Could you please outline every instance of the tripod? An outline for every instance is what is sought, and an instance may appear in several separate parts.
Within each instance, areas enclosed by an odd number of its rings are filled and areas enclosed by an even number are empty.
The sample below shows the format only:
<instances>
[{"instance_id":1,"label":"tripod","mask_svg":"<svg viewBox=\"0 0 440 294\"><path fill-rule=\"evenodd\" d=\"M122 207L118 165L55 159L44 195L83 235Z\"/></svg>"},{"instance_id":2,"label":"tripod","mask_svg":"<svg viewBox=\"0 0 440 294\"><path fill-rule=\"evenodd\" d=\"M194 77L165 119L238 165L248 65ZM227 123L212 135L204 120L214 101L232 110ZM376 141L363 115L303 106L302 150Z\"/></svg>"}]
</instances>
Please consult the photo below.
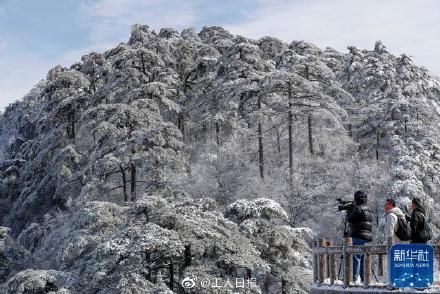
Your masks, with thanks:
<instances>
[{"instance_id":1,"label":"tripod","mask_svg":"<svg viewBox=\"0 0 440 294\"><path fill-rule=\"evenodd\" d=\"M343 237L341 242L341 246L343 246L343 242L344 238L348 237L347 224L347 220L345 217L344 224L344 228ZM338 272L338 280L340 280L340 273L342 268L343 258L343 254L340 255L340 260Z\"/></svg>"},{"instance_id":2,"label":"tripod","mask_svg":"<svg viewBox=\"0 0 440 294\"><path fill-rule=\"evenodd\" d=\"M343 254L340 255L340 260L338 272L338 280L340 280L340 274L342 266L343 260ZM344 223L344 228L343 239L349 236L347 229L347 221L345 218ZM378 282L379 282L374 270L372 266L371 268L372 272L377 283ZM341 241L341 246L343 246L343 241Z\"/></svg>"}]
</instances>

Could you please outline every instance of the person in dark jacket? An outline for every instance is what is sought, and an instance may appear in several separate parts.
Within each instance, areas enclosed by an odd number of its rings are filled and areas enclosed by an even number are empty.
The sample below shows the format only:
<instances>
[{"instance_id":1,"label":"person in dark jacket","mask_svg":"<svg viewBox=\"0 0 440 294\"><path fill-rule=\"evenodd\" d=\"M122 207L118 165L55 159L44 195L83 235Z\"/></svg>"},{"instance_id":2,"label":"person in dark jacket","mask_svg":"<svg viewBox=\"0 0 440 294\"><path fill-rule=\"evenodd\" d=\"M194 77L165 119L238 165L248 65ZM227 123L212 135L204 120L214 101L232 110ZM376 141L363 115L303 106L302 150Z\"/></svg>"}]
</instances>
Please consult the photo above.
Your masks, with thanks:
<instances>
[{"instance_id":1,"label":"person in dark jacket","mask_svg":"<svg viewBox=\"0 0 440 294\"><path fill-rule=\"evenodd\" d=\"M347 217L348 229L349 237L351 237L354 245L364 245L367 243L372 241L372 222L373 218L367 206L367 195L364 191L360 190L354 193L354 204L351 210L347 212ZM353 267L354 281L359 275L363 282L363 269L364 255L353 255Z\"/></svg>"},{"instance_id":2,"label":"person in dark jacket","mask_svg":"<svg viewBox=\"0 0 440 294\"><path fill-rule=\"evenodd\" d=\"M415 197L412 201L412 207L413 211L412 212L410 221L411 233L411 243L426 243L426 241L422 240L420 237L419 233L423 228L424 221L425 215L425 210L420 199Z\"/></svg>"}]
</instances>

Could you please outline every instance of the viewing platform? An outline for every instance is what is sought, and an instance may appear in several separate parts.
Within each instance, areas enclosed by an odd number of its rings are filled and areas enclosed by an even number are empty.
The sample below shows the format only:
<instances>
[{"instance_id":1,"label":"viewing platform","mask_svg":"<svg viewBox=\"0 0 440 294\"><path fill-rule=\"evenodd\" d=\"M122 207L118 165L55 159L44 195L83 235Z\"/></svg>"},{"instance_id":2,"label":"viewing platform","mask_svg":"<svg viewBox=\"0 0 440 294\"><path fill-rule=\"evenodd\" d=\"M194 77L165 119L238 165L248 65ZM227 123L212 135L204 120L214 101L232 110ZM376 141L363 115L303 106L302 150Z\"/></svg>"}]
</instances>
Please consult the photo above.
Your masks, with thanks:
<instances>
[{"instance_id":1,"label":"viewing platform","mask_svg":"<svg viewBox=\"0 0 440 294\"><path fill-rule=\"evenodd\" d=\"M352 238L344 238L342 246L335 246L332 241L321 239L313 241L313 279L311 289L311 294L362 293L440 293L440 287L434 276L434 285L425 289L401 288L393 288L388 282L388 252L392 245L391 240L388 240L387 245L352 245ZM353 281L353 254L360 254L364 256L364 271L363 282L357 281ZM434 267L439 267L440 253L440 245L433 245L434 253ZM434 275L439 270L434 268Z\"/></svg>"}]
</instances>

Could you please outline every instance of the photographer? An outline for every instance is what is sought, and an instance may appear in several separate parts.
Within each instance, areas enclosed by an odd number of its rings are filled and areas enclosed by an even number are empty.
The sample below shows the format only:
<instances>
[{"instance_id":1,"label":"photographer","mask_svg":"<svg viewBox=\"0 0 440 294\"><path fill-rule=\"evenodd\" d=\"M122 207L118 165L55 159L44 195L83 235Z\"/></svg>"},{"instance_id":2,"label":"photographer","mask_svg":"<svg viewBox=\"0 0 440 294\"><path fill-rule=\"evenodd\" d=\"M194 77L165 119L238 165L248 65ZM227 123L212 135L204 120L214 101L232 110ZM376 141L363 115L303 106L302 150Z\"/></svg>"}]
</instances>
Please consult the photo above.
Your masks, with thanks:
<instances>
[{"instance_id":1,"label":"photographer","mask_svg":"<svg viewBox=\"0 0 440 294\"><path fill-rule=\"evenodd\" d=\"M354 193L354 203L347 212L347 216L346 218L348 225L348 236L352 238L353 245L363 245L367 243L372 241L372 216L367 206L367 194L363 191L359 190ZM358 254L353 256L353 267L354 281L359 275L363 282L363 255Z\"/></svg>"}]
</instances>

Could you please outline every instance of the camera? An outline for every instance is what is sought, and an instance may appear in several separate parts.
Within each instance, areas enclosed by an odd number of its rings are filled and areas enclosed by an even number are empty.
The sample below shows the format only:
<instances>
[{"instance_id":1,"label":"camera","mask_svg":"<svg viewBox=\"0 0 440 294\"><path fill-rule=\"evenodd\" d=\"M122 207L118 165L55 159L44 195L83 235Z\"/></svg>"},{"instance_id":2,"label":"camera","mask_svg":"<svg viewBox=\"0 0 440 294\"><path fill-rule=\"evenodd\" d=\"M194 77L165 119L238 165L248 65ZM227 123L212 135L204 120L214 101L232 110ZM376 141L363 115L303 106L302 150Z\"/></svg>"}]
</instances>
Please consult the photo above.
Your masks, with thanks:
<instances>
[{"instance_id":1,"label":"camera","mask_svg":"<svg viewBox=\"0 0 440 294\"><path fill-rule=\"evenodd\" d=\"M340 211L349 211L355 206L354 201L345 201L340 198L335 199L339 202L338 209Z\"/></svg>"}]
</instances>

